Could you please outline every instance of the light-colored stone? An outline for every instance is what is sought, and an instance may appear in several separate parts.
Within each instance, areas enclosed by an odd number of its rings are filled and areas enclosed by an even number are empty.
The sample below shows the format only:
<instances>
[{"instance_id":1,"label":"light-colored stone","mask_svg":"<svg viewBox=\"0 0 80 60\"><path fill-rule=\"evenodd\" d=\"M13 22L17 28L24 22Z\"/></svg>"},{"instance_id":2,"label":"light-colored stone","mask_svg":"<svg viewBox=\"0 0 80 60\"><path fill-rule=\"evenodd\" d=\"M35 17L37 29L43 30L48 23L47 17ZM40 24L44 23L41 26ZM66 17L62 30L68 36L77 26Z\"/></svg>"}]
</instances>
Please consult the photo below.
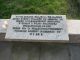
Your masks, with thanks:
<instances>
[{"instance_id":1,"label":"light-colored stone","mask_svg":"<svg viewBox=\"0 0 80 60\"><path fill-rule=\"evenodd\" d=\"M0 33L6 33L8 23L9 19L0 19Z\"/></svg>"},{"instance_id":2,"label":"light-colored stone","mask_svg":"<svg viewBox=\"0 0 80 60\"><path fill-rule=\"evenodd\" d=\"M80 34L80 27L79 29L80 25L80 20L68 19L67 19L68 31L69 34ZM6 33L5 29L2 27L2 24L3 26L5 21L9 22L9 19L0 19L0 33Z\"/></svg>"},{"instance_id":3,"label":"light-colored stone","mask_svg":"<svg viewBox=\"0 0 80 60\"><path fill-rule=\"evenodd\" d=\"M67 19L68 31L69 34L80 34L80 27L79 29L80 25L80 20L71 20Z\"/></svg>"},{"instance_id":4,"label":"light-colored stone","mask_svg":"<svg viewBox=\"0 0 80 60\"><path fill-rule=\"evenodd\" d=\"M12 15L11 20L10 18L9 26L7 30L6 37L4 38L9 39L22 39L33 40L37 40L37 41L41 40L42 41L43 40L48 41L46 40L50 41L57 40L63 40L63 41L67 40L65 41L69 40L67 28L66 16L64 15ZM28 22L30 21L45 21L43 22L38 22L34 24L34 22ZM42 27L44 22L45 23L47 23L43 25L47 26L51 26L52 27ZM40 26L38 27L26 27L28 26L32 26L30 25ZM49 25L49 22L46 21L52 21L50 23L52 24ZM38 31L36 32L28 32L30 31ZM24 24L24 27L25 28L27 29L23 29L22 30ZM44 33L40 31L48 31L46 32L44 32ZM60 30L54 30L58 28ZM39 28L40 28L39 30L35 30ZM26 22L28 24L25 24ZM51 32L47 32L49 31L51 31ZM24 32L19 32L22 31ZM23 24L21 23L25 23ZM17 26L17 30L16 28ZM50 17L52 18L49 18ZM24 19L25 18L27 19ZM39 19L40 17L40 20Z\"/></svg>"}]
</instances>

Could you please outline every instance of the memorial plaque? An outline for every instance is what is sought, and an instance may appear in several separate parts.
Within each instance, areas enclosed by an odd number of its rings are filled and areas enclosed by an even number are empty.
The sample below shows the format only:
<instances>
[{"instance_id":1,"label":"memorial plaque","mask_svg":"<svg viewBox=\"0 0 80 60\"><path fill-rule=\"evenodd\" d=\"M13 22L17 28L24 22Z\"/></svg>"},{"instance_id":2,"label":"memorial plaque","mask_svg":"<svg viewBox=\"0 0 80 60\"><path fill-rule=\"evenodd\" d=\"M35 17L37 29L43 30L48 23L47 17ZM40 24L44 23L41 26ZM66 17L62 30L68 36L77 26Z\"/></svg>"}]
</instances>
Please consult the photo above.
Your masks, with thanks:
<instances>
[{"instance_id":1,"label":"memorial plaque","mask_svg":"<svg viewBox=\"0 0 80 60\"><path fill-rule=\"evenodd\" d=\"M9 25L7 30L6 37L4 38L9 39L18 39L33 40L50 40L48 41L52 40L50 41L55 40L69 40L68 35L67 27L66 20L66 16L64 15L12 15L11 20L10 18Z\"/></svg>"}]
</instances>

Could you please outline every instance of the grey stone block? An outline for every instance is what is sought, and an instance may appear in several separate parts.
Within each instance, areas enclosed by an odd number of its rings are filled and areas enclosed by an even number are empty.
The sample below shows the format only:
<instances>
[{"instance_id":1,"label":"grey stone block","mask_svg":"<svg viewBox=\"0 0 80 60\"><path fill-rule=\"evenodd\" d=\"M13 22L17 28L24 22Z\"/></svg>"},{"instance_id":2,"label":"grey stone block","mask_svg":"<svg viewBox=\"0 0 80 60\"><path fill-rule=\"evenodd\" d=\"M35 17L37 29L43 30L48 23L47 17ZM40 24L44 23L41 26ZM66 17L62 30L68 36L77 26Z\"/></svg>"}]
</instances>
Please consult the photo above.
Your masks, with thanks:
<instances>
[{"instance_id":1,"label":"grey stone block","mask_svg":"<svg viewBox=\"0 0 80 60\"><path fill-rule=\"evenodd\" d=\"M80 44L70 44L69 47L70 48L71 60L80 60Z\"/></svg>"},{"instance_id":2,"label":"grey stone block","mask_svg":"<svg viewBox=\"0 0 80 60\"><path fill-rule=\"evenodd\" d=\"M10 58L11 54L11 44L5 42L4 44L4 42L0 42L0 60L11 60L11 56Z\"/></svg>"},{"instance_id":3,"label":"grey stone block","mask_svg":"<svg viewBox=\"0 0 80 60\"><path fill-rule=\"evenodd\" d=\"M68 47L66 44L45 44L47 45L43 44L41 48L40 60L69 60L69 56Z\"/></svg>"},{"instance_id":4,"label":"grey stone block","mask_svg":"<svg viewBox=\"0 0 80 60\"><path fill-rule=\"evenodd\" d=\"M13 43L12 52L12 60L39 60L39 46L37 44L33 43L24 43L16 42L18 43Z\"/></svg>"}]
</instances>

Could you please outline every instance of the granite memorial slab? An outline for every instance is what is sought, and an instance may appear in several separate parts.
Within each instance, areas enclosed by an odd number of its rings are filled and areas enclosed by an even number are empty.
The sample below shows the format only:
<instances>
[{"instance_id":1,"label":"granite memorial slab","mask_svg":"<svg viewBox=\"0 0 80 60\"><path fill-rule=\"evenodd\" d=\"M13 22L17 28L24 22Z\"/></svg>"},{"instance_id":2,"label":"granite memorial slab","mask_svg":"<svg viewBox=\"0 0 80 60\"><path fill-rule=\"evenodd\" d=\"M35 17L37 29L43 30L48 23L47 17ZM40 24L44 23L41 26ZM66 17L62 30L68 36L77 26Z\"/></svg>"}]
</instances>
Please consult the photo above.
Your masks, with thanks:
<instances>
[{"instance_id":1,"label":"granite memorial slab","mask_svg":"<svg viewBox=\"0 0 80 60\"><path fill-rule=\"evenodd\" d=\"M9 23L5 38L8 39L20 39L27 40L31 41L29 40L33 41L31 40L40 41L52 41L57 40L55 41L60 40L65 41L63 40L67 41L66 40L68 41L69 40L67 28L66 16L64 15L40 15L34 14L32 15L12 15L10 20Z\"/></svg>"}]
</instances>

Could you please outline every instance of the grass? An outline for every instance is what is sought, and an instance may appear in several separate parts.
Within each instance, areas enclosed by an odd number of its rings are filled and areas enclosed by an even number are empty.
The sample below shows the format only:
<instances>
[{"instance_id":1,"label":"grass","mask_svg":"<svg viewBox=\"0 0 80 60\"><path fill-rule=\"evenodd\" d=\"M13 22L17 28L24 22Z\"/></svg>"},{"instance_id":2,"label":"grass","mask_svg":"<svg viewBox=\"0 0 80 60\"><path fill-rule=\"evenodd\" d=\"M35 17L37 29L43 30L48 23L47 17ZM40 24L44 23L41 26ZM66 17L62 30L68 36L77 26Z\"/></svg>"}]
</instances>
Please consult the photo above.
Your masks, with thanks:
<instances>
[{"instance_id":1,"label":"grass","mask_svg":"<svg viewBox=\"0 0 80 60\"><path fill-rule=\"evenodd\" d=\"M62 14L67 15L68 18L74 18L79 19L80 15L79 17L78 9L79 10L77 6L78 5L74 3L76 1L71 0L73 1L65 0L0 0L0 18L11 18L9 17L13 14L56 14L61 15ZM71 1L72 3L70 3Z\"/></svg>"}]
</instances>

